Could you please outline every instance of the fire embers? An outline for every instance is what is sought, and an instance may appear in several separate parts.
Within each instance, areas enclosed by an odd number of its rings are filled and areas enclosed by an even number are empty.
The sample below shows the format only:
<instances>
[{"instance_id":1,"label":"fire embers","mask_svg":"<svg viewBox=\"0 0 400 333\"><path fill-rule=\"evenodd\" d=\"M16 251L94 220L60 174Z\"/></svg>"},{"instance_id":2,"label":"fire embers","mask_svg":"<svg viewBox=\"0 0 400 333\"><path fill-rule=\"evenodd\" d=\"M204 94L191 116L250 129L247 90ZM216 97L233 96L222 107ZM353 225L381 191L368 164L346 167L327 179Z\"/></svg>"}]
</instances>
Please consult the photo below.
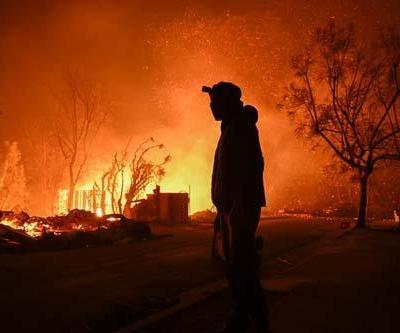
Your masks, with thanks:
<instances>
[{"instance_id":1,"label":"fire embers","mask_svg":"<svg viewBox=\"0 0 400 333\"><path fill-rule=\"evenodd\" d=\"M90 212L76 209L71 211L65 216L54 216L45 218L41 217L30 217L25 212L20 213L0 211L0 251L5 250L55 250L85 247L95 247L113 244L122 240L128 242L141 240L150 238L152 235L149 226L145 223L141 223L127 219L123 215L117 214L107 215L100 217Z\"/></svg>"},{"instance_id":2,"label":"fire embers","mask_svg":"<svg viewBox=\"0 0 400 333\"><path fill-rule=\"evenodd\" d=\"M7 226L11 228L22 232L33 238L41 236L45 231L47 229L52 229L48 223L45 218L37 217L31 217L26 213L24 212L0 211L0 224Z\"/></svg>"}]
</instances>

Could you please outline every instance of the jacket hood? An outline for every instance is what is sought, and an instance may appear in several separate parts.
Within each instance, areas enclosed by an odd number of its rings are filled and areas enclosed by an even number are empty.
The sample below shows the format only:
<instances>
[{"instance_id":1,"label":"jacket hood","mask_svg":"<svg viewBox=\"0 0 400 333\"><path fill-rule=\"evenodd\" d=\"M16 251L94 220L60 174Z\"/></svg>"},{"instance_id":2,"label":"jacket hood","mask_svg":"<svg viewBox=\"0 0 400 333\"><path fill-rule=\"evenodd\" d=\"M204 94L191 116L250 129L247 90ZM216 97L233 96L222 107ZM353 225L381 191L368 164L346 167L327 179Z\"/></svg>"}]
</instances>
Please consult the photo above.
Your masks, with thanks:
<instances>
[{"instance_id":1,"label":"jacket hood","mask_svg":"<svg viewBox=\"0 0 400 333\"><path fill-rule=\"evenodd\" d=\"M245 127L250 126L255 126L258 120L258 112L256 108L250 105L245 105L242 110L236 114L233 118L224 120L221 123L221 130L223 131L228 127L230 123L238 123Z\"/></svg>"},{"instance_id":2,"label":"jacket hood","mask_svg":"<svg viewBox=\"0 0 400 333\"><path fill-rule=\"evenodd\" d=\"M255 124L258 120L258 112L256 108L254 106L250 105L245 105L243 108L243 113L246 118L250 121Z\"/></svg>"}]
</instances>

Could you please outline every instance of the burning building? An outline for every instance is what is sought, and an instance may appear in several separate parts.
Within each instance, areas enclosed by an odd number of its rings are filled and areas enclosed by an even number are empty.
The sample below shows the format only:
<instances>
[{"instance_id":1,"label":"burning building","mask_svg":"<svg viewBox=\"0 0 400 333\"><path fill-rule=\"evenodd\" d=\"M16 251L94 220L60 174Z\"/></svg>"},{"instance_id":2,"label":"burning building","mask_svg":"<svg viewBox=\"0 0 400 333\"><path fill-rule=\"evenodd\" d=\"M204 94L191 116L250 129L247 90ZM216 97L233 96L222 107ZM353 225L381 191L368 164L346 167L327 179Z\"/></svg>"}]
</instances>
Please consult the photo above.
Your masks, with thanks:
<instances>
[{"instance_id":1,"label":"burning building","mask_svg":"<svg viewBox=\"0 0 400 333\"><path fill-rule=\"evenodd\" d=\"M160 191L160 186L156 186L152 194L148 194L146 199L137 200L134 206L130 209L131 218L139 221L150 222L156 222L166 224L174 224L189 223L189 194L184 192L182 193L164 193Z\"/></svg>"},{"instance_id":2,"label":"burning building","mask_svg":"<svg viewBox=\"0 0 400 333\"><path fill-rule=\"evenodd\" d=\"M161 192L160 186L156 186L152 194L147 194L147 198L135 200L129 210L123 213L128 217L138 221L149 222L155 222L169 224L177 224L188 223L189 219L189 194L186 192L179 192L175 193L169 192ZM100 201L100 194L93 190L75 190L73 204L74 209L90 211L98 215L102 215L99 205ZM67 202L68 190L59 190L58 195L58 211L60 214L67 212ZM107 196L105 209L105 213L112 212L111 201Z\"/></svg>"}]
</instances>

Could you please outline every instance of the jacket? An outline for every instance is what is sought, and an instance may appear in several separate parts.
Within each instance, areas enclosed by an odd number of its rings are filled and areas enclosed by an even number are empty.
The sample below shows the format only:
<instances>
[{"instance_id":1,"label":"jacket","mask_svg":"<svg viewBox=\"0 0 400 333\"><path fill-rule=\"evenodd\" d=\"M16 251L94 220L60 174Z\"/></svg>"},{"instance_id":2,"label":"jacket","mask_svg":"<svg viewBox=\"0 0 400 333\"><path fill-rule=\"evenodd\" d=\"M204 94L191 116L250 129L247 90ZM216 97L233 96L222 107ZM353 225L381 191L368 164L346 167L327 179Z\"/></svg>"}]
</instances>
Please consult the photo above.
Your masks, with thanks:
<instances>
[{"instance_id":1,"label":"jacket","mask_svg":"<svg viewBox=\"0 0 400 333\"><path fill-rule=\"evenodd\" d=\"M259 141L258 130L256 126L258 119L258 111L252 106L244 106L241 111L230 119L221 123L221 135L215 152L212 179L212 201L219 211L226 212L230 212L234 205L243 205L247 204L260 207L266 205L263 179L264 161Z\"/></svg>"}]
</instances>

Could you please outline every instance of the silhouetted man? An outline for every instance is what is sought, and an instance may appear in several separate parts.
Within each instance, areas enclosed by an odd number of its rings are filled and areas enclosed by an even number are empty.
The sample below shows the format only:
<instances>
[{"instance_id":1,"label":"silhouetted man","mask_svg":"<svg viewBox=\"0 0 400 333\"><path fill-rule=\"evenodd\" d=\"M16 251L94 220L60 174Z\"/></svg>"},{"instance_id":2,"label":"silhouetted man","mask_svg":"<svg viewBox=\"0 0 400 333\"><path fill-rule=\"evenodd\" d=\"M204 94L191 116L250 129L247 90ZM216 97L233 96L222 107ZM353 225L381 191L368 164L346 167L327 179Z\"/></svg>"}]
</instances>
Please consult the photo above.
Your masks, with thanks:
<instances>
[{"instance_id":1,"label":"silhouetted man","mask_svg":"<svg viewBox=\"0 0 400 333\"><path fill-rule=\"evenodd\" d=\"M210 106L215 120L221 121L221 134L215 154L212 179L212 200L217 209L222 227L226 234L224 236L227 264L227 278L230 284L235 304L234 310L225 327L223 332L246 332L251 325L251 320L256 332L269 332L267 306L258 275L260 260L257 250L256 232L259 222L261 207L265 205L263 178L264 163L256 125L258 118L257 110L251 106L243 106L241 99L241 91L239 87L229 82L220 82L211 88L203 86L203 91L209 93L211 101Z\"/></svg>"}]
</instances>

